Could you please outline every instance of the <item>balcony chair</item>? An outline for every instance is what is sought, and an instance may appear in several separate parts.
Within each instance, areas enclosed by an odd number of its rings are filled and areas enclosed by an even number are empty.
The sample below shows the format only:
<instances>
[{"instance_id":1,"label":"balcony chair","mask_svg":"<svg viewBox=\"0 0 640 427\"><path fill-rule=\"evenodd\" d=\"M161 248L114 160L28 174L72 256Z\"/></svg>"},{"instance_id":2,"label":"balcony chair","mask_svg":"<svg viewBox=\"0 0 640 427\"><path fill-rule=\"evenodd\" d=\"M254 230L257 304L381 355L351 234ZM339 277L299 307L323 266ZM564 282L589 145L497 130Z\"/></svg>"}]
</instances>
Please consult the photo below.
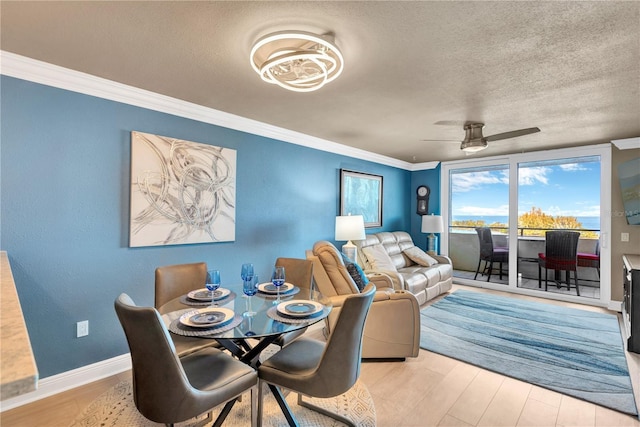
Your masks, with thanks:
<instances>
[{"instance_id":1,"label":"balcony chair","mask_svg":"<svg viewBox=\"0 0 640 427\"><path fill-rule=\"evenodd\" d=\"M403 359L407 357L417 357L419 352L420 328L420 315L418 301L412 293L404 290L394 290L392 279L384 274L375 274L367 277L377 288L365 327L363 340L362 357L366 359ZM323 295L331 300L333 307L329 315L325 320L325 336L330 336L346 298L361 293L346 267L340 253L333 244L327 241L317 241L311 250L306 252L306 257L313 261L313 274L315 286Z\"/></svg>"},{"instance_id":2,"label":"balcony chair","mask_svg":"<svg viewBox=\"0 0 640 427\"><path fill-rule=\"evenodd\" d=\"M142 415L152 421L169 425L187 420L208 412L210 416L202 422L209 422L211 418L211 410L216 406L226 403L213 426L218 426L222 424L238 397L246 391L251 390L251 413L252 425L257 425L257 375L254 369L217 349L207 348L179 358L168 331L158 311L152 307L137 307L129 296L123 293L114 301L115 310L126 336L130 351L132 364L133 394L135 405Z\"/></svg>"},{"instance_id":3,"label":"balcony chair","mask_svg":"<svg viewBox=\"0 0 640 427\"><path fill-rule=\"evenodd\" d=\"M297 424L277 387L285 388L298 393L298 404L345 423L350 426L354 426L351 420L317 407L303 400L302 395L320 398L329 398L345 393L355 384L359 377L363 342L363 332L366 319L373 301L376 287L370 282L361 293L349 295L344 301L334 328L326 343L316 340L303 337L293 342L265 361L258 369L259 380L258 421L262 419L263 397L263 383L268 385L286 417L290 426L296 426Z\"/></svg>"},{"instance_id":4,"label":"balcony chair","mask_svg":"<svg viewBox=\"0 0 640 427\"><path fill-rule=\"evenodd\" d=\"M207 264L204 262L181 264L158 267L155 271L155 296L154 307L157 309L171 300L186 294L190 291L202 288L205 286L207 272ZM177 354L181 357L195 351L208 347L221 347L216 340L170 334L175 346Z\"/></svg>"},{"instance_id":5,"label":"balcony chair","mask_svg":"<svg viewBox=\"0 0 640 427\"><path fill-rule=\"evenodd\" d=\"M285 267L285 272L286 282L308 290L313 290L313 265L312 261L305 259L279 257L276 261L275 265ZM274 343L279 346L283 347L306 332L307 328L304 328L281 335Z\"/></svg>"},{"instance_id":6,"label":"balcony chair","mask_svg":"<svg viewBox=\"0 0 640 427\"><path fill-rule=\"evenodd\" d=\"M599 278L600 276L600 243L598 239L596 242L595 253L587 253L577 252L577 261L578 267L595 268Z\"/></svg>"},{"instance_id":7,"label":"balcony chair","mask_svg":"<svg viewBox=\"0 0 640 427\"><path fill-rule=\"evenodd\" d=\"M541 287L541 270L545 267L545 291L548 291L548 269L554 270L556 285L559 289L561 281L561 273L566 271L566 277L565 282L569 291L573 287L570 282L570 272L573 271L576 291L577 295L580 296L578 283L577 264L577 249L580 233L571 231L547 231L545 234L545 253L538 253L538 279L539 287Z\"/></svg>"},{"instance_id":8,"label":"balcony chair","mask_svg":"<svg viewBox=\"0 0 640 427\"><path fill-rule=\"evenodd\" d=\"M487 275L487 282L489 282L492 274L494 263L499 263L499 278L502 279L503 273L503 263L508 263L509 249L504 247L494 247L493 239L490 227L479 227L475 229L478 235L479 241L479 259L477 269L474 278L475 281L479 272L482 261L486 262L481 275Z\"/></svg>"}]
</instances>

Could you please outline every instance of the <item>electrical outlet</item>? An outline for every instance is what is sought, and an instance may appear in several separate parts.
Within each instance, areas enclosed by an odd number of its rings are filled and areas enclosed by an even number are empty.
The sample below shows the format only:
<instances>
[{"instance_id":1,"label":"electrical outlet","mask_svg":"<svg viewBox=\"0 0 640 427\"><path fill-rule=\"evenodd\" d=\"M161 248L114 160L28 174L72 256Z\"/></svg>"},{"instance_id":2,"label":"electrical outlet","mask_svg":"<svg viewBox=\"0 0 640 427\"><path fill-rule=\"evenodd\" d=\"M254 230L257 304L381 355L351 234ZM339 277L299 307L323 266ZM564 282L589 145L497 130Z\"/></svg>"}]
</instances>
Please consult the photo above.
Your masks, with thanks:
<instances>
[{"instance_id":1,"label":"electrical outlet","mask_svg":"<svg viewBox=\"0 0 640 427\"><path fill-rule=\"evenodd\" d=\"M624 232L622 233L621 234L621 242L629 242L629 233Z\"/></svg>"},{"instance_id":2,"label":"electrical outlet","mask_svg":"<svg viewBox=\"0 0 640 427\"><path fill-rule=\"evenodd\" d=\"M81 337L89 335L89 322L90 321L87 320L83 321L77 322L77 337Z\"/></svg>"}]
</instances>

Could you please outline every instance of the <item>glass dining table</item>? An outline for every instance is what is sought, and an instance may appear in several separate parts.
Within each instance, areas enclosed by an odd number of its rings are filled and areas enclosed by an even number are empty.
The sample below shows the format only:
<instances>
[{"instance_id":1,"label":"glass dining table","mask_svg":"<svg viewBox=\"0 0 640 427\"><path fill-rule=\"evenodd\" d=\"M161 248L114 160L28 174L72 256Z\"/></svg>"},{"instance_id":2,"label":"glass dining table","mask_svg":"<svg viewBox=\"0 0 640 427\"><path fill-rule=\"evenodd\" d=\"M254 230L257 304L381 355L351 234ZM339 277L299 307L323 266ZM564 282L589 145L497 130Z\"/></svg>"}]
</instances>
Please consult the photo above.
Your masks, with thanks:
<instances>
[{"instance_id":1,"label":"glass dining table","mask_svg":"<svg viewBox=\"0 0 640 427\"><path fill-rule=\"evenodd\" d=\"M157 308L171 333L186 336L199 337L203 339L214 339L241 361L257 368L260 363L259 357L263 350L283 335L306 328L326 318L332 308L332 302L318 292L286 282L281 288L279 304L272 284L268 283L259 284L257 294L249 298L243 294L241 283L224 285L215 292L214 305L212 305L209 291L205 289L195 290L172 300Z\"/></svg>"},{"instance_id":2,"label":"glass dining table","mask_svg":"<svg viewBox=\"0 0 640 427\"><path fill-rule=\"evenodd\" d=\"M270 283L263 283L258 286L258 292L252 297L244 296L242 283L226 285L214 291L214 300L212 305L210 291L204 289L195 290L172 300L158 308L163 320L171 333L186 336L199 337L203 339L214 339L222 346L241 361L255 368L260 365L260 354L284 334L295 332L319 322L328 316L332 308L332 302L317 291L299 287L287 282L280 289L280 302L278 302L278 294ZM292 413L281 391L273 385L268 386L287 420L294 420ZM229 413L238 399L234 399L226 403L219 416L221 420Z\"/></svg>"}]
</instances>

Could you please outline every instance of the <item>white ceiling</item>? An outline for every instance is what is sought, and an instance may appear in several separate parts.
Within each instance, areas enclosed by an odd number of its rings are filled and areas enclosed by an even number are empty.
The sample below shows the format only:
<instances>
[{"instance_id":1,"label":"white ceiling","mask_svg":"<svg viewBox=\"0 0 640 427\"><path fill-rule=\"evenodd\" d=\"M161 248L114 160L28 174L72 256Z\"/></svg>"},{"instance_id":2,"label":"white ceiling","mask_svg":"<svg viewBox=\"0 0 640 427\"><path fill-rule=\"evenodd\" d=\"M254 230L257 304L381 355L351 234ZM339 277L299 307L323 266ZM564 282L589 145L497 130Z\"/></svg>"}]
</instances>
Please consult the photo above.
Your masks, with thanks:
<instances>
[{"instance_id":1,"label":"white ceiling","mask_svg":"<svg viewBox=\"0 0 640 427\"><path fill-rule=\"evenodd\" d=\"M384 2L342 1L249 2L243 1L185 2L19 2L2 1L0 49L295 131L412 163L466 158L455 141L463 139L462 121L485 122L484 136L535 126L541 129L539 133L491 143L475 157L590 144L640 136L640 1L483 2L433 1ZM337 80L313 93L294 93L263 82L250 66L249 53L253 42L266 33L287 29L334 33L345 59L345 70ZM435 124L444 120L458 125Z\"/></svg>"}]
</instances>

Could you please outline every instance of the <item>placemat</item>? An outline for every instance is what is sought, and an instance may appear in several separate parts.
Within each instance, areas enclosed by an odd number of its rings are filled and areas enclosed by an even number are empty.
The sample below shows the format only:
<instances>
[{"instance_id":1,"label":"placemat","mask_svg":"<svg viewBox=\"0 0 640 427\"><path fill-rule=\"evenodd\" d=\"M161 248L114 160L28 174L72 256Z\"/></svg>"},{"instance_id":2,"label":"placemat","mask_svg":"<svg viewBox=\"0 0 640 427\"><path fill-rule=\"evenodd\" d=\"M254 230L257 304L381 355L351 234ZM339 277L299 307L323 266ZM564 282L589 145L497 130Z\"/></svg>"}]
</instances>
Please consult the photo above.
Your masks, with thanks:
<instances>
[{"instance_id":1,"label":"placemat","mask_svg":"<svg viewBox=\"0 0 640 427\"><path fill-rule=\"evenodd\" d=\"M295 324L306 323L313 320L320 320L326 317L329 313L331 309L326 307L318 314L314 315L310 317L305 317L295 318L283 316L277 311L277 307L273 306L267 310L267 315L271 318L275 320L279 321L283 323Z\"/></svg>"},{"instance_id":2,"label":"placemat","mask_svg":"<svg viewBox=\"0 0 640 427\"><path fill-rule=\"evenodd\" d=\"M172 321L169 325L168 329L175 334L186 336L204 336L215 335L232 329L239 325L243 320L242 316L235 315L231 322L222 326L210 328L193 328L180 323L179 318Z\"/></svg>"},{"instance_id":3,"label":"placemat","mask_svg":"<svg viewBox=\"0 0 640 427\"><path fill-rule=\"evenodd\" d=\"M285 293L286 292L281 292L280 294L280 298L290 297L299 293L301 289L299 287L295 286L292 289ZM272 294L259 291L255 294L258 296L267 299L275 299L277 298L277 294Z\"/></svg>"},{"instance_id":4,"label":"placemat","mask_svg":"<svg viewBox=\"0 0 640 427\"><path fill-rule=\"evenodd\" d=\"M185 294L180 297L180 302L186 305L193 306L207 306L211 305L211 301L199 301L191 299ZM214 301L219 304L225 304L235 299L236 295L234 291L232 291L225 297Z\"/></svg>"}]
</instances>

